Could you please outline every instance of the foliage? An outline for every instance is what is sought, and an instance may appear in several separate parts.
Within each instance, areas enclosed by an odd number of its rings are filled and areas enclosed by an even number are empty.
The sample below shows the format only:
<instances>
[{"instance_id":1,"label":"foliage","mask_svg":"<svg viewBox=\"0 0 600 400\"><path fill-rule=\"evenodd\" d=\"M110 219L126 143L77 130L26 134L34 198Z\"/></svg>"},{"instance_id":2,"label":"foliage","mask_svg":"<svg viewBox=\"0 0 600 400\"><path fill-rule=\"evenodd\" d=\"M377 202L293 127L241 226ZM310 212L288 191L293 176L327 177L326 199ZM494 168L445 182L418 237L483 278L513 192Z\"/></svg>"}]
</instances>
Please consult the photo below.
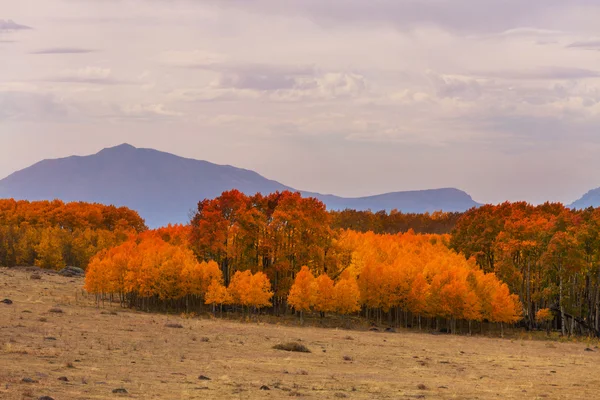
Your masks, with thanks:
<instances>
[{"instance_id":1,"label":"foliage","mask_svg":"<svg viewBox=\"0 0 600 400\"><path fill-rule=\"evenodd\" d=\"M385 210L376 212L347 209L340 211L330 211L333 229L348 229L365 233L370 231L381 234L389 234L404 233L412 230L417 233L434 234L446 234L450 233L463 213L455 212L443 212L439 211L432 213L425 213L421 214L411 213L402 213L395 209L388 213Z\"/></svg>"},{"instance_id":2,"label":"foliage","mask_svg":"<svg viewBox=\"0 0 600 400\"><path fill-rule=\"evenodd\" d=\"M213 279L207 290L205 298L205 303L208 304L219 305L228 304L232 304L233 300L229 292L225 286L220 282L217 279Z\"/></svg>"},{"instance_id":3,"label":"foliage","mask_svg":"<svg viewBox=\"0 0 600 400\"><path fill-rule=\"evenodd\" d=\"M336 307L334 286L334 282L327 274L320 274L313 282L311 293L313 297L312 302L315 311L324 313L336 311Z\"/></svg>"},{"instance_id":4,"label":"foliage","mask_svg":"<svg viewBox=\"0 0 600 400\"><path fill-rule=\"evenodd\" d=\"M85 203L65 203L59 200L30 202L11 200L0 200L0 265L8 266L25 265L34 265L50 269L59 269L67 265L86 268L92 256L102 250L110 248L123 242L132 234L143 232L146 228L144 222L135 211L125 208Z\"/></svg>"},{"instance_id":5,"label":"foliage","mask_svg":"<svg viewBox=\"0 0 600 400\"><path fill-rule=\"evenodd\" d=\"M452 234L450 242L451 247L469 257L473 257L484 271L493 272L508 285L508 290L518 295L523 306L523 316L530 327L534 327L537 321L536 316L539 310L556 307L559 311L557 324L564 334L571 333L579 326L597 335L600 327L600 304L598 300L600 293L600 209L572 210L565 208L562 204L550 203L534 206L523 202L484 206L469 211L460 218Z\"/></svg>"},{"instance_id":6,"label":"foliage","mask_svg":"<svg viewBox=\"0 0 600 400\"><path fill-rule=\"evenodd\" d=\"M517 298L509 293L507 287L492 274L486 274L477 267L475 263L452 251L445 245L448 236L428 235L418 235L411 232L394 235L380 235L372 233L360 233L352 231L344 231L341 235L338 244L349 249L352 254L350 261L343 267L347 276L358 276L358 286L360 290L360 303L370 309L387 311L391 309L398 309L417 315L432 317L441 317L456 320L487 320L495 322L516 322L520 315L520 305Z\"/></svg>"},{"instance_id":7,"label":"foliage","mask_svg":"<svg viewBox=\"0 0 600 400\"><path fill-rule=\"evenodd\" d=\"M550 309L546 308L545 308L538 310L535 317L536 321L541 323L553 321L554 317Z\"/></svg>"},{"instance_id":8,"label":"foliage","mask_svg":"<svg viewBox=\"0 0 600 400\"><path fill-rule=\"evenodd\" d=\"M284 301L287 296L295 275L299 272L301 266L306 265L315 271L324 272L327 256L332 244L333 232L330 226L330 218L323 203L313 198L302 198L300 194L287 191L274 193L267 196L259 194L248 196L236 190L231 190L214 199L201 201L198 205L198 209L191 222L190 245L200 260L213 260L217 262L224 274L225 283L229 283L236 272L247 269L264 272L272 283L275 295L280 301Z\"/></svg>"},{"instance_id":9,"label":"foliage","mask_svg":"<svg viewBox=\"0 0 600 400\"><path fill-rule=\"evenodd\" d=\"M273 295L270 282L265 274L261 272L257 272L256 274L252 274L250 270L244 271L237 271L233 277L228 289L233 302L242 306L259 308L267 307L272 305L270 301Z\"/></svg>"},{"instance_id":10,"label":"foliage","mask_svg":"<svg viewBox=\"0 0 600 400\"><path fill-rule=\"evenodd\" d=\"M299 311L308 311L313 305L313 303L316 299L313 293L313 284L315 279L313 275L307 267L303 266L301 270L297 275L294 284L291 288L288 298L288 304Z\"/></svg>"}]
</instances>

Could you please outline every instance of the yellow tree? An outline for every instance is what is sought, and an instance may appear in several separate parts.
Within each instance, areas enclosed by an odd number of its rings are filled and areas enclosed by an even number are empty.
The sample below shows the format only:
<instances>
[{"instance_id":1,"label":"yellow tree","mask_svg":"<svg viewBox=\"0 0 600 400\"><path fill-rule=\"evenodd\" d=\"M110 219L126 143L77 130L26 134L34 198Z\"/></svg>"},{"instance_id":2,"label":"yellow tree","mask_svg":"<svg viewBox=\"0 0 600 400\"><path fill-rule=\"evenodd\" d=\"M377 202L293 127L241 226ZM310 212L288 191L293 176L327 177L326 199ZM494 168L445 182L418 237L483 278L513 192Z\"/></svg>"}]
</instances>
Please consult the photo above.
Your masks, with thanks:
<instances>
[{"instance_id":1,"label":"yellow tree","mask_svg":"<svg viewBox=\"0 0 600 400\"><path fill-rule=\"evenodd\" d=\"M501 326L501 334L503 337L503 324L506 323L512 324L520 320L522 315L522 307L517 295L511 295L508 286L503 283L497 288L492 301L492 313L491 317L493 322L499 322Z\"/></svg>"},{"instance_id":2,"label":"yellow tree","mask_svg":"<svg viewBox=\"0 0 600 400\"><path fill-rule=\"evenodd\" d=\"M203 280L203 272L201 264L194 262L182 266L180 274L181 274L182 287L184 291L187 295L198 297L202 297L204 293L203 288L204 283Z\"/></svg>"},{"instance_id":3,"label":"yellow tree","mask_svg":"<svg viewBox=\"0 0 600 400\"><path fill-rule=\"evenodd\" d=\"M207 292L208 288L212 281L216 279L219 283L223 284L224 280L222 271L219 266L216 262L212 260L208 262L202 262L200 265L202 273L202 278L201 291L203 296Z\"/></svg>"},{"instance_id":4,"label":"yellow tree","mask_svg":"<svg viewBox=\"0 0 600 400\"><path fill-rule=\"evenodd\" d=\"M303 315L304 311L309 311L313 303L313 283L315 279L313 275L307 266L303 266L296 276L294 283L291 288L287 300L289 305L295 308L295 310L300 312L300 319L302 325L303 323Z\"/></svg>"},{"instance_id":5,"label":"yellow tree","mask_svg":"<svg viewBox=\"0 0 600 400\"><path fill-rule=\"evenodd\" d=\"M334 290L334 294L336 309L337 312L345 316L360 310L360 306L359 302L360 296L360 291L356 279L349 274L345 273L335 286Z\"/></svg>"},{"instance_id":6,"label":"yellow tree","mask_svg":"<svg viewBox=\"0 0 600 400\"><path fill-rule=\"evenodd\" d=\"M222 317L223 307L221 307L225 304L231 304L232 300L231 296L228 291L226 287L222 283L222 277L221 280L213 279L211 283L208 287L205 297L205 303L213 305L213 314L215 311L215 306L219 305Z\"/></svg>"},{"instance_id":7,"label":"yellow tree","mask_svg":"<svg viewBox=\"0 0 600 400\"><path fill-rule=\"evenodd\" d=\"M126 290L125 289L125 278L128 272L130 260L135 249L135 244L132 242L124 242L122 245L112 248L105 253L107 258L109 258L111 266L110 271L110 279L112 283L112 293L119 293L120 301L122 306L124 299Z\"/></svg>"},{"instance_id":8,"label":"yellow tree","mask_svg":"<svg viewBox=\"0 0 600 400\"><path fill-rule=\"evenodd\" d=\"M265 307L269 307L273 304L270 301L274 294L271 288L271 283L267 275L262 272L257 272L256 274L252 275L251 279L249 297L249 306L253 306L259 310Z\"/></svg>"},{"instance_id":9,"label":"yellow tree","mask_svg":"<svg viewBox=\"0 0 600 400\"><path fill-rule=\"evenodd\" d=\"M324 317L324 313L329 312L335 312L336 308L334 288L334 282L327 274L322 274L313 281L313 287L312 289L314 309L321 313L321 317Z\"/></svg>"},{"instance_id":10,"label":"yellow tree","mask_svg":"<svg viewBox=\"0 0 600 400\"><path fill-rule=\"evenodd\" d=\"M159 278L161 263L162 263L161 250L162 246L167 245L162 240L156 239L148 239L142 241L137 247L130 261L130 266L129 271L125 277L125 288L129 293L134 293L142 299L142 307L143 307L144 299L148 299L158 294L156 289ZM146 302L147 310L150 305Z\"/></svg>"},{"instance_id":11,"label":"yellow tree","mask_svg":"<svg viewBox=\"0 0 600 400\"><path fill-rule=\"evenodd\" d=\"M244 271L238 271L234 274L228 287L228 291L234 304L237 304L245 307L250 305L249 296L250 290L251 288L252 274L250 270Z\"/></svg>"},{"instance_id":12,"label":"yellow tree","mask_svg":"<svg viewBox=\"0 0 600 400\"><path fill-rule=\"evenodd\" d=\"M42 230L41 241L35 248L37 255L35 262L35 265L42 268L58 270L64 268L66 264L63 255L62 230L59 228L50 228Z\"/></svg>"},{"instance_id":13,"label":"yellow tree","mask_svg":"<svg viewBox=\"0 0 600 400\"><path fill-rule=\"evenodd\" d=\"M185 292L185 287L182 283L181 278L181 267L185 265L186 261L183 253L180 249L169 246L165 246L160 255L160 260L157 278L155 284L155 290L161 300L171 300L181 298Z\"/></svg>"},{"instance_id":14,"label":"yellow tree","mask_svg":"<svg viewBox=\"0 0 600 400\"><path fill-rule=\"evenodd\" d=\"M84 289L89 293L95 294L98 302L100 297L109 292L110 284L108 275L109 267L109 260L105 258L105 254L101 253L92 259L88 267L85 278Z\"/></svg>"},{"instance_id":15,"label":"yellow tree","mask_svg":"<svg viewBox=\"0 0 600 400\"><path fill-rule=\"evenodd\" d=\"M429 294L429 285L423 273L418 273L413 282L408 301L408 310L414 314L418 316L418 324L420 330L421 328L421 316L426 310L427 306L427 302Z\"/></svg>"}]
</instances>

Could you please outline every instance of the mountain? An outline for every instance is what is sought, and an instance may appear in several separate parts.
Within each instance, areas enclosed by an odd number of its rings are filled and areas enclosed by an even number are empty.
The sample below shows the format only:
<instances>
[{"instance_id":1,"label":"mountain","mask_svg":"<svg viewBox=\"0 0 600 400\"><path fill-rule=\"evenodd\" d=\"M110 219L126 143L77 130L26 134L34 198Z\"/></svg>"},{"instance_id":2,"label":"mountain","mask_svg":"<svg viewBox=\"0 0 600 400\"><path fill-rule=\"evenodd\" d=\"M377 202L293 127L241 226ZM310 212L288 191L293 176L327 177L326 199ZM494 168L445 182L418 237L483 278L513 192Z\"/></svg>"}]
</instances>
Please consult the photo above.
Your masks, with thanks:
<instances>
[{"instance_id":1,"label":"mountain","mask_svg":"<svg viewBox=\"0 0 600 400\"><path fill-rule=\"evenodd\" d=\"M306 192L301 192L305 196L310 196L318 198L326 204L328 209L341 210L345 209L368 210L378 211L383 210L390 211L394 209L407 213L415 213L432 212L441 210L446 211L462 211L481 205L473 200L468 194L463 191L452 188L426 190L394 192L371 196L354 198L347 198L331 195L323 195L318 193Z\"/></svg>"},{"instance_id":2,"label":"mountain","mask_svg":"<svg viewBox=\"0 0 600 400\"><path fill-rule=\"evenodd\" d=\"M226 165L219 165L204 161L185 158L156 150L136 148L127 144L105 149L96 154L88 156L75 156L59 159L45 160L15 173L0 181L0 198L9 198L33 200L60 199L64 201L83 201L126 206L138 211L151 228L172 223L183 223L189 221L190 211L194 209L199 200L217 197L224 191L235 188L247 194L266 193L295 189L264 177L255 172ZM323 201L329 209L386 210L397 209L404 212L462 211L478 205L468 194L456 189L438 189L432 190L390 193L374 196L355 198L346 198L302 191L304 196L314 196Z\"/></svg>"},{"instance_id":3,"label":"mountain","mask_svg":"<svg viewBox=\"0 0 600 400\"><path fill-rule=\"evenodd\" d=\"M590 207L600 207L600 188L592 190L588 192L579 199L572 203L568 207L572 209L584 209Z\"/></svg>"}]
</instances>

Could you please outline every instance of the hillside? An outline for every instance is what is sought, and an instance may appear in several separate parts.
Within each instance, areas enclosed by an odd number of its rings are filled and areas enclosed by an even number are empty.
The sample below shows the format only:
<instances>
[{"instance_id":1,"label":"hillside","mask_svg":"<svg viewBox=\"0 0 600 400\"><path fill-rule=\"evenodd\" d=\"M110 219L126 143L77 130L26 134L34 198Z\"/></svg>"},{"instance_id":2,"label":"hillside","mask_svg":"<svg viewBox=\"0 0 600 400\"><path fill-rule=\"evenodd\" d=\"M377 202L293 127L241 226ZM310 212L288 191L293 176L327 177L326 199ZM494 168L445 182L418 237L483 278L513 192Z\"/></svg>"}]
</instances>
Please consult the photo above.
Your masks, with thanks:
<instances>
[{"instance_id":1,"label":"hillside","mask_svg":"<svg viewBox=\"0 0 600 400\"><path fill-rule=\"evenodd\" d=\"M264 193L295 189L264 177L255 172L227 165L219 165L204 161L185 158L156 150L136 148L127 144L105 149L96 154L88 156L75 156L59 159L45 160L15 173L0 181L0 198L10 198L31 200L60 199L66 201L83 201L124 206L137 210L150 227L189 221L189 211L194 209L199 200L216 197L226 190L235 188L247 194ZM463 211L478 205L468 194L456 189L438 189L424 191L398 192L359 198L350 198L307 192L302 194L318 197L331 209L384 210L397 209L404 212Z\"/></svg>"},{"instance_id":2,"label":"hillside","mask_svg":"<svg viewBox=\"0 0 600 400\"><path fill-rule=\"evenodd\" d=\"M590 207L600 207L600 187L589 191L583 196L568 206L569 208L576 209L584 209Z\"/></svg>"}]
</instances>

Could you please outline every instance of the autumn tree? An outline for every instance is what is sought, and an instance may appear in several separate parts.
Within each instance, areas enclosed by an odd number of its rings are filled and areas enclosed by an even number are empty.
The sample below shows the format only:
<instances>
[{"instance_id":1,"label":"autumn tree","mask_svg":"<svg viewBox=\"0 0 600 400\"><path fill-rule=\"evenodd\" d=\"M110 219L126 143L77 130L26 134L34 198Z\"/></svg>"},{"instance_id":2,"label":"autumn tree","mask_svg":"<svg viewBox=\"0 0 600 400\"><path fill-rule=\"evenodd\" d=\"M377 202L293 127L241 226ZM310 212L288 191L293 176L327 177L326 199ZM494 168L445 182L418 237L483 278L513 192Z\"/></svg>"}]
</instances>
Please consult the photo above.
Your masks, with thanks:
<instances>
[{"instance_id":1,"label":"autumn tree","mask_svg":"<svg viewBox=\"0 0 600 400\"><path fill-rule=\"evenodd\" d=\"M260 310L261 308L268 307L272 306L271 299L275 293L271 289L271 284L269 279L266 274L262 272L258 272L253 275L252 276L249 296L250 300L250 305Z\"/></svg>"},{"instance_id":2,"label":"autumn tree","mask_svg":"<svg viewBox=\"0 0 600 400\"><path fill-rule=\"evenodd\" d=\"M223 305L230 304L234 301L233 300L226 287L217 279L213 279L208 287L205 298L205 303L213 306L213 312L215 312L215 307L217 304L220 308L221 316L223 312Z\"/></svg>"},{"instance_id":3,"label":"autumn tree","mask_svg":"<svg viewBox=\"0 0 600 400\"><path fill-rule=\"evenodd\" d=\"M302 325L303 323L303 314L305 311L309 311L314 303L315 297L313 294L313 285L315 278L307 266L303 266L297 275L293 285L291 288L287 301L290 306L294 307L295 310L300 312L300 319Z\"/></svg>"},{"instance_id":4,"label":"autumn tree","mask_svg":"<svg viewBox=\"0 0 600 400\"><path fill-rule=\"evenodd\" d=\"M62 233L59 228L47 228L42 231L40 243L34 247L37 256L35 260L35 265L42 268L58 270L64 268L66 264L64 260L63 251L63 244Z\"/></svg>"},{"instance_id":5,"label":"autumn tree","mask_svg":"<svg viewBox=\"0 0 600 400\"><path fill-rule=\"evenodd\" d=\"M312 302L316 311L320 312L322 317L328 312L335 312L336 310L335 292L334 287L334 282L327 274L321 274L312 282L312 292L313 298Z\"/></svg>"},{"instance_id":6,"label":"autumn tree","mask_svg":"<svg viewBox=\"0 0 600 400\"><path fill-rule=\"evenodd\" d=\"M356 312L360 310L360 293L357 281L354 277L349 274L345 274L336 284L334 288L334 293L335 307L337 312L345 316Z\"/></svg>"},{"instance_id":7,"label":"autumn tree","mask_svg":"<svg viewBox=\"0 0 600 400\"><path fill-rule=\"evenodd\" d=\"M548 336L550 333L550 324L554 318L554 317L550 309L546 308L545 308L538 310L536 314L536 321L541 324L545 326L547 334Z\"/></svg>"},{"instance_id":8,"label":"autumn tree","mask_svg":"<svg viewBox=\"0 0 600 400\"><path fill-rule=\"evenodd\" d=\"M497 289L492 302L492 316L491 314L492 321L500 323L503 337L503 329L504 323L516 323L521 317L521 305L518 296L510 294L507 284L501 284Z\"/></svg>"}]
</instances>

